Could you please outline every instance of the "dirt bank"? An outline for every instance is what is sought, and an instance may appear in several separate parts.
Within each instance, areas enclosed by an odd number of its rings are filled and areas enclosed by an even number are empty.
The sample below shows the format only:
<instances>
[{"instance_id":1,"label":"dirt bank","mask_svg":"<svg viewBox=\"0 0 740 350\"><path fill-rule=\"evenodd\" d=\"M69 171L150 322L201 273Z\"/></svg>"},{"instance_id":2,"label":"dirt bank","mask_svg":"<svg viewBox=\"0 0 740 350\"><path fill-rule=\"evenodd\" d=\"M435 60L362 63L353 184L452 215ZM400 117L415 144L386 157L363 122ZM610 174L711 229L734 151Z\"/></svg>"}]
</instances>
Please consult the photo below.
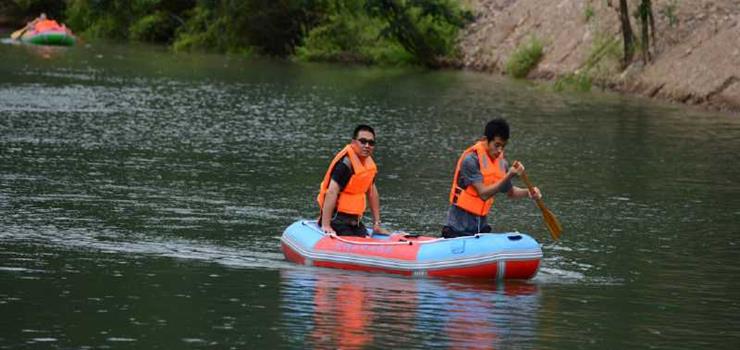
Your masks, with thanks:
<instances>
[{"instance_id":1,"label":"dirt bank","mask_svg":"<svg viewBox=\"0 0 740 350\"><path fill-rule=\"evenodd\" d=\"M617 0L469 0L470 5L478 19L468 27L461 42L464 66L471 69L494 72L504 72L507 60L516 48L535 38L544 43L543 58L527 77L534 79L557 79L571 73L587 74L595 83L617 91L639 94L684 103L740 112L740 0L652 0L656 29L655 46L651 48L652 61L647 64L643 63L638 49L632 64L623 70L620 63L622 44ZM629 0L630 13L637 9L638 0ZM638 21L631 17L633 30L639 34Z\"/></svg>"}]
</instances>

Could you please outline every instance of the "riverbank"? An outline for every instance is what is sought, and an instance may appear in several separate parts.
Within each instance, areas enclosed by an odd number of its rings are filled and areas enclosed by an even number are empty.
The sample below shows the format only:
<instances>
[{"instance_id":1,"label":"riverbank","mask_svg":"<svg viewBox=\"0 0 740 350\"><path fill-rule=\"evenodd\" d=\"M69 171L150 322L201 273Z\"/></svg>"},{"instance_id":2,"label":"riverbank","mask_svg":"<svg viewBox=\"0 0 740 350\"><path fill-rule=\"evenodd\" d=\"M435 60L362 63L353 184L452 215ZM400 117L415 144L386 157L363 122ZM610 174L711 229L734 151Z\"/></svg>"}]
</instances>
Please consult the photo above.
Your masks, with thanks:
<instances>
[{"instance_id":1,"label":"riverbank","mask_svg":"<svg viewBox=\"0 0 740 350\"><path fill-rule=\"evenodd\" d=\"M639 95L712 109L740 112L740 4L735 0L651 0L657 33L650 48L651 59L646 65L641 56L639 39L632 62L624 68L618 0L459 0L379 3L362 0L337 6L326 3L279 4L275 3L218 1L191 3L133 3L124 1L98 2L74 1L59 3L42 0L34 0L35 7L1 6L0 25L16 29L43 10L71 27L80 38L146 42L166 45L176 51L201 51L239 55L277 57L305 61L342 62L375 65L419 65L432 68L453 67L553 82L556 90L587 90L595 86L623 93ZM638 0L628 0L631 15L636 12ZM630 21L636 35L641 30L634 16Z\"/></svg>"},{"instance_id":2,"label":"riverbank","mask_svg":"<svg viewBox=\"0 0 740 350\"><path fill-rule=\"evenodd\" d=\"M505 73L505 65L515 50L534 38L543 43L543 54L537 66L526 77L530 79L555 81L577 74L585 74L597 85L616 91L722 110L740 112L740 5L734 0L699 0L693 1L653 0L656 29L655 46L651 48L652 61L645 65L636 53L632 64L625 69L620 68L621 42L618 1L572 0L544 1L534 0L472 0L468 2L476 17L476 21L466 28L461 39L462 65L468 69L497 73ZM640 27L632 17L632 28L638 33ZM633 1L629 1L631 10L637 6Z\"/></svg>"}]
</instances>

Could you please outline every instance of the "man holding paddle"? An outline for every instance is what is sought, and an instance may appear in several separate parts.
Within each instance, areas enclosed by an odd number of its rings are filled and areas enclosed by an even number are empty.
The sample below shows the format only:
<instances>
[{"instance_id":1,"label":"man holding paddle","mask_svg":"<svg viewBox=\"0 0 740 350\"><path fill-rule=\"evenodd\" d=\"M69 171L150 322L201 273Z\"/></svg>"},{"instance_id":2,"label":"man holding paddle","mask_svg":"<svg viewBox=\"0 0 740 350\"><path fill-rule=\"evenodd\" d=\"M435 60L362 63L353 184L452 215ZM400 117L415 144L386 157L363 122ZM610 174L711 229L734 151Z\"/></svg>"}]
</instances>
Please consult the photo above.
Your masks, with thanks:
<instances>
[{"instance_id":1,"label":"man holding paddle","mask_svg":"<svg viewBox=\"0 0 740 350\"><path fill-rule=\"evenodd\" d=\"M541 201L541 192L537 187L521 188L512 185L511 180L514 176L524 176L524 165L517 161L510 166L504 156L504 150L509 138L509 126L505 119L498 118L492 120L486 125L483 138L472 146L465 150L459 159L454 173L450 197L450 207L448 211L447 223L442 230L442 237L449 238L473 235L477 233L491 232L491 227L487 222L487 216L494 202L496 193L506 193L509 198L523 198L528 197Z\"/></svg>"},{"instance_id":2,"label":"man holding paddle","mask_svg":"<svg viewBox=\"0 0 740 350\"><path fill-rule=\"evenodd\" d=\"M32 30L37 23L47 20L47 18L46 14L42 12L38 17L27 23L25 27L18 30L17 30L11 34L11 39L16 40L17 40L27 31Z\"/></svg>"}]
</instances>

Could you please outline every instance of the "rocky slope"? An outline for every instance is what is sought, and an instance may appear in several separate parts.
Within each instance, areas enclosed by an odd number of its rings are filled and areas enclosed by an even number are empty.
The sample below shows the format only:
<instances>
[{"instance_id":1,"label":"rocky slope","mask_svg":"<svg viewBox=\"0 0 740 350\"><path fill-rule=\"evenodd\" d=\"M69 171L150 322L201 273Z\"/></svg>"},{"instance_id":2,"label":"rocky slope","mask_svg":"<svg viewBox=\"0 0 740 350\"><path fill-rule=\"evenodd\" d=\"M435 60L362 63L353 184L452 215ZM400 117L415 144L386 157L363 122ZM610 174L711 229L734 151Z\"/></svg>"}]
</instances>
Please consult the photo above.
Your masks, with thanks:
<instances>
[{"instance_id":1,"label":"rocky slope","mask_svg":"<svg viewBox=\"0 0 740 350\"><path fill-rule=\"evenodd\" d=\"M614 0L469 0L469 4L476 15L476 21L465 30L461 44L464 66L471 69L504 73L505 64L516 48L536 38L545 45L542 59L527 77L535 79L556 79L571 73L587 74L595 83L615 90L690 104L697 104L725 110L740 111L740 0L653 0L653 9L656 27L655 45L651 48L652 61L644 64L638 49L631 65L623 69L620 63L622 48L619 14L619 2ZM638 0L628 0L631 13L637 9ZM640 28L635 18L631 17L633 29L638 36Z\"/></svg>"}]
</instances>

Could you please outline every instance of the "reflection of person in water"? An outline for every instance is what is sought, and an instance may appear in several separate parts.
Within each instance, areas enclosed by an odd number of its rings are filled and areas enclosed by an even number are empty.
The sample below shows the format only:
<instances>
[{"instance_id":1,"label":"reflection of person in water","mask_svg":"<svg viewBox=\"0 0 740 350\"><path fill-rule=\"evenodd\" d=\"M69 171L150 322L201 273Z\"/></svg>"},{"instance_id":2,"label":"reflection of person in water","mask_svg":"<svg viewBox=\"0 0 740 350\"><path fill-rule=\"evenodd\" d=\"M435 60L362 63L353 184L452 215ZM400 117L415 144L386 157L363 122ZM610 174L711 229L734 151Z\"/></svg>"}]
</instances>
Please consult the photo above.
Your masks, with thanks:
<instances>
[{"instance_id":1,"label":"reflection of person in water","mask_svg":"<svg viewBox=\"0 0 740 350\"><path fill-rule=\"evenodd\" d=\"M285 328L291 333L285 337L295 340L297 346L315 348L336 348L351 349L371 347L390 348L486 348L510 347L535 338L536 318L540 305L537 284L521 283L494 284L489 281L476 282L427 279L409 279L387 276L314 269L308 270L281 270L283 303Z\"/></svg>"},{"instance_id":2,"label":"reflection of person in water","mask_svg":"<svg viewBox=\"0 0 740 350\"><path fill-rule=\"evenodd\" d=\"M299 345L304 348L331 349L357 349L370 347L395 348L409 348L406 333L416 327L415 323L417 314L416 299L418 292L415 281L406 279L379 275L368 275L334 271L314 270L310 271L292 270L284 270L280 272L284 280L282 292L284 309L288 309L286 321L291 324L286 328L302 333L287 335L292 339L303 339Z\"/></svg>"},{"instance_id":3,"label":"reflection of person in water","mask_svg":"<svg viewBox=\"0 0 740 350\"><path fill-rule=\"evenodd\" d=\"M314 345L318 348L356 349L362 348L372 341L372 333L369 327L372 321L371 302L363 287L355 284L350 279L335 286L329 281L318 279L316 285L314 303L316 310L314 314L314 330L311 335Z\"/></svg>"},{"instance_id":4,"label":"reflection of person in water","mask_svg":"<svg viewBox=\"0 0 740 350\"><path fill-rule=\"evenodd\" d=\"M433 309L421 315L420 325L430 322L438 323L445 332L430 339L425 339L425 343L437 347L441 344L446 344L449 349L485 349L510 348L526 340L527 336L534 338L536 315L539 305L538 285L525 283L492 284L487 281L478 282L472 281L442 281L436 293L422 293L420 305L432 305ZM424 285L423 290L430 288ZM512 338L512 334L516 334L516 338Z\"/></svg>"}]
</instances>

